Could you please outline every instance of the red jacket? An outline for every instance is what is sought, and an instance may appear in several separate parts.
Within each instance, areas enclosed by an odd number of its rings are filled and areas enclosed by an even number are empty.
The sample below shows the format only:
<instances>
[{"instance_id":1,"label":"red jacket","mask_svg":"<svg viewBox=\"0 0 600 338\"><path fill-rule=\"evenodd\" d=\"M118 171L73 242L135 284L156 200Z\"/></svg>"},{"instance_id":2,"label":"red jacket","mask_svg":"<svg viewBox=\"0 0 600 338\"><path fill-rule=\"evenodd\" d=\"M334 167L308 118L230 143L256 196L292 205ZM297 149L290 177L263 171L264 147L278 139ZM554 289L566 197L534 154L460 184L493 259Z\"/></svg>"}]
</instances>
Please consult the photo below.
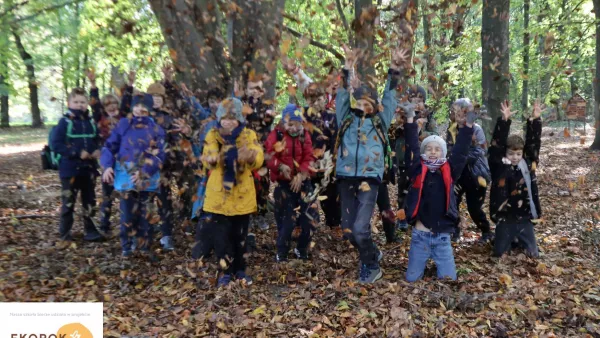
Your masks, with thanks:
<instances>
[{"instance_id":1,"label":"red jacket","mask_svg":"<svg viewBox=\"0 0 600 338\"><path fill-rule=\"evenodd\" d=\"M281 180L286 181L290 181L280 174L279 169L279 164L285 164L291 168L291 173L290 177L292 178L299 172L310 173L309 168L310 164L315 160L313 153L311 138L307 130L304 130L304 135L293 138L282 127L278 126L269 134L265 145L266 151L270 156L267 162L267 166L270 172L270 177L273 182Z\"/></svg>"}]
</instances>

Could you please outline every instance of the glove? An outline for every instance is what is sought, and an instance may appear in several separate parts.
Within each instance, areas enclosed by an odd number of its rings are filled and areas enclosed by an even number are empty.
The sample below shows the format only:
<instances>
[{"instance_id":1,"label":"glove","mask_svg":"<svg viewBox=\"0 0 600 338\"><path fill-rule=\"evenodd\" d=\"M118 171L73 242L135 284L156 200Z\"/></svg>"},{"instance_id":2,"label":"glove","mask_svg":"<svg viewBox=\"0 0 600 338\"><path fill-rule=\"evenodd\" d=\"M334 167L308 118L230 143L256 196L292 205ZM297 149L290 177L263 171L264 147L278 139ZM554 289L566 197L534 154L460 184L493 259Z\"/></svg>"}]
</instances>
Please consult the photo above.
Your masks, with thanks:
<instances>
[{"instance_id":1,"label":"glove","mask_svg":"<svg viewBox=\"0 0 600 338\"><path fill-rule=\"evenodd\" d=\"M474 111L470 111L467 113L466 120L467 124L473 124L478 117L478 114Z\"/></svg>"},{"instance_id":2,"label":"glove","mask_svg":"<svg viewBox=\"0 0 600 338\"><path fill-rule=\"evenodd\" d=\"M405 112L406 119L413 118L416 116L415 109L416 111L416 105L407 101L400 104L399 103L399 107Z\"/></svg>"}]
</instances>

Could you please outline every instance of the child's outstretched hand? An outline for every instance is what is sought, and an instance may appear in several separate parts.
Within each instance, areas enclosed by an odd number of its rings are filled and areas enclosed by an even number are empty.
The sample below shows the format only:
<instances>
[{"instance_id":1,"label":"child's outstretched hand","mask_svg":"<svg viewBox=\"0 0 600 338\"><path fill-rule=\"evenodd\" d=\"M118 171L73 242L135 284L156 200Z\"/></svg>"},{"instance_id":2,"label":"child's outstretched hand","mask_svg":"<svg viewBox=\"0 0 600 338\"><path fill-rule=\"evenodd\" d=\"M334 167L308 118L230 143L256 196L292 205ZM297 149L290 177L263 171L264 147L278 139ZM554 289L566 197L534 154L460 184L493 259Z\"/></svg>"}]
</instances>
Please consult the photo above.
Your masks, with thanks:
<instances>
[{"instance_id":1,"label":"child's outstretched hand","mask_svg":"<svg viewBox=\"0 0 600 338\"><path fill-rule=\"evenodd\" d=\"M344 44L342 47L343 47L345 55L345 63L344 68L349 70L353 69L358 59L359 54L361 49L357 49L353 50L348 46Z\"/></svg>"},{"instance_id":2,"label":"child's outstretched hand","mask_svg":"<svg viewBox=\"0 0 600 338\"><path fill-rule=\"evenodd\" d=\"M131 87L133 87L134 84L136 79L136 71L133 70L128 73L128 79L127 77L128 83L128 85Z\"/></svg>"},{"instance_id":3,"label":"child's outstretched hand","mask_svg":"<svg viewBox=\"0 0 600 338\"><path fill-rule=\"evenodd\" d=\"M94 70L93 69L89 69L86 73L86 75L90 82L91 86L91 88L96 88L96 75Z\"/></svg>"},{"instance_id":4,"label":"child's outstretched hand","mask_svg":"<svg viewBox=\"0 0 600 338\"><path fill-rule=\"evenodd\" d=\"M287 179L291 179L291 168L288 166L284 164L280 164L279 167L279 172Z\"/></svg>"},{"instance_id":5,"label":"child's outstretched hand","mask_svg":"<svg viewBox=\"0 0 600 338\"><path fill-rule=\"evenodd\" d=\"M397 106L400 108L404 111L406 118L409 123L412 123L414 118L416 115L416 104L412 103L408 101L406 101L401 103Z\"/></svg>"},{"instance_id":6,"label":"child's outstretched hand","mask_svg":"<svg viewBox=\"0 0 600 338\"><path fill-rule=\"evenodd\" d=\"M304 180L304 176L300 173L298 173L292 180L290 184L290 187L293 193L299 193L302 185L302 181Z\"/></svg>"},{"instance_id":7,"label":"child's outstretched hand","mask_svg":"<svg viewBox=\"0 0 600 338\"><path fill-rule=\"evenodd\" d=\"M294 61L288 58L285 55L281 57L281 62L283 67L286 72L294 74L296 73L298 68Z\"/></svg>"},{"instance_id":8,"label":"child's outstretched hand","mask_svg":"<svg viewBox=\"0 0 600 338\"><path fill-rule=\"evenodd\" d=\"M256 150L250 149L245 146L244 146L238 149L238 162L243 163L253 163L256 157Z\"/></svg>"},{"instance_id":9,"label":"child's outstretched hand","mask_svg":"<svg viewBox=\"0 0 600 338\"><path fill-rule=\"evenodd\" d=\"M104 171L102 175L102 181L105 183L109 184L113 183L114 177L114 171L112 167L110 167L105 170Z\"/></svg>"},{"instance_id":10,"label":"child's outstretched hand","mask_svg":"<svg viewBox=\"0 0 600 338\"><path fill-rule=\"evenodd\" d=\"M173 78L174 71L170 64L168 64L162 67L162 71L164 76L164 80L168 82L172 82Z\"/></svg>"},{"instance_id":11,"label":"child's outstretched hand","mask_svg":"<svg viewBox=\"0 0 600 338\"><path fill-rule=\"evenodd\" d=\"M472 127L475 121L479 116L479 114L474 110L470 110L472 111L467 112L466 119L466 124L468 127Z\"/></svg>"},{"instance_id":12,"label":"child's outstretched hand","mask_svg":"<svg viewBox=\"0 0 600 338\"><path fill-rule=\"evenodd\" d=\"M506 121L508 121L512 115L513 115L517 112L510 111L512 107L510 102L509 101L505 101L501 103L501 111L503 115L503 119Z\"/></svg>"},{"instance_id":13,"label":"child's outstretched hand","mask_svg":"<svg viewBox=\"0 0 600 338\"><path fill-rule=\"evenodd\" d=\"M392 53L391 68L395 70L398 70L402 68L406 68L405 66L408 62L408 51L405 49L396 49L398 50L393 50Z\"/></svg>"},{"instance_id":14,"label":"child's outstretched hand","mask_svg":"<svg viewBox=\"0 0 600 338\"><path fill-rule=\"evenodd\" d=\"M536 99L533 106L532 119L536 119L540 118L542 113L545 109L546 108L545 105L541 104L541 103L540 99Z\"/></svg>"},{"instance_id":15,"label":"child's outstretched hand","mask_svg":"<svg viewBox=\"0 0 600 338\"><path fill-rule=\"evenodd\" d=\"M192 131L191 128L184 119L179 118L174 120L173 124L175 127L174 131L180 132L184 134L189 136L190 135Z\"/></svg>"}]
</instances>

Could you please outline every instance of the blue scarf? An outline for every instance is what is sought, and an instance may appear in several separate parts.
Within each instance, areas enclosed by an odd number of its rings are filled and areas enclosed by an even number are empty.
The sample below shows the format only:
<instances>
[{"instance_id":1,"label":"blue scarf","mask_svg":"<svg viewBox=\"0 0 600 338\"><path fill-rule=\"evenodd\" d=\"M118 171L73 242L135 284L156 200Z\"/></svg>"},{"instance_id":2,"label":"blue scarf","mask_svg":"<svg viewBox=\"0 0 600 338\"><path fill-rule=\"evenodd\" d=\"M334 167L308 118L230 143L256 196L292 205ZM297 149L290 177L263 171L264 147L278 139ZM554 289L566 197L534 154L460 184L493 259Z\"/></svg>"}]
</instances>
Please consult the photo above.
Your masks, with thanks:
<instances>
[{"instance_id":1,"label":"blue scarf","mask_svg":"<svg viewBox=\"0 0 600 338\"><path fill-rule=\"evenodd\" d=\"M446 163L446 159L444 158L433 160L428 159L425 154L422 154L421 157L423 163L431 172L435 172L437 170L443 165Z\"/></svg>"},{"instance_id":2,"label":"blue scarf","mask_svg":"<svg viewBox=\"0 0 600 338\"><path fill-rule=\"evenodd\" d=\"M239 126L234 129L230 135L221 135L224 141L225 152L224 165L224 171L223 186L226 191L230 191L234 187L236 183L236 176L237 166L238 150L236 145L236 141L241 132L245 127L245 123L240 123ZM218 128L222 128L219 123Z\"/></svg>"}]
</instances>

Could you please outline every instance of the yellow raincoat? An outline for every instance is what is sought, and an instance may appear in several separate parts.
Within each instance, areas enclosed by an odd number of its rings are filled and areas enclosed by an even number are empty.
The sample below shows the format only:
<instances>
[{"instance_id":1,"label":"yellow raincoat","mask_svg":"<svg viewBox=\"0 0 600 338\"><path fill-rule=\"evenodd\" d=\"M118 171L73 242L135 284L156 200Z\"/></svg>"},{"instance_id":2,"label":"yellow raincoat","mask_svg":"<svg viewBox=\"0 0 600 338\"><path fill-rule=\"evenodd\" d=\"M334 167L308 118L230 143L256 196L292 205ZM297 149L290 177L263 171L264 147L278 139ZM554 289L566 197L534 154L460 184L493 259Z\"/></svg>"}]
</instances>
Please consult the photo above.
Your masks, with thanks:
<instances>
[{"instance_id":1,"label":"yellow raincoat","mask_svg":"<svg viewBox=\"0 0 600 338\"><path fill-rule=\"evenodd\" d=\"M236 183L232 189L228 191L223 187L224 165L224 155L225 151L224 142L216 127L207 134L203 151L203 165L211 171L207 184L203 210L206 212L229 216L233 216L250 214L257 211L256 193L252 171L261 168L264 160L264 153L262 148L258 143L255 132L245 127L236 140L236 146L239 149L245 146L249 149L258 151L254 163L240 165L236 178ZM208 164L205 159L210 156L217 156L219 159L216 165L212 166Z\"/></svg>"}]
</instances>

